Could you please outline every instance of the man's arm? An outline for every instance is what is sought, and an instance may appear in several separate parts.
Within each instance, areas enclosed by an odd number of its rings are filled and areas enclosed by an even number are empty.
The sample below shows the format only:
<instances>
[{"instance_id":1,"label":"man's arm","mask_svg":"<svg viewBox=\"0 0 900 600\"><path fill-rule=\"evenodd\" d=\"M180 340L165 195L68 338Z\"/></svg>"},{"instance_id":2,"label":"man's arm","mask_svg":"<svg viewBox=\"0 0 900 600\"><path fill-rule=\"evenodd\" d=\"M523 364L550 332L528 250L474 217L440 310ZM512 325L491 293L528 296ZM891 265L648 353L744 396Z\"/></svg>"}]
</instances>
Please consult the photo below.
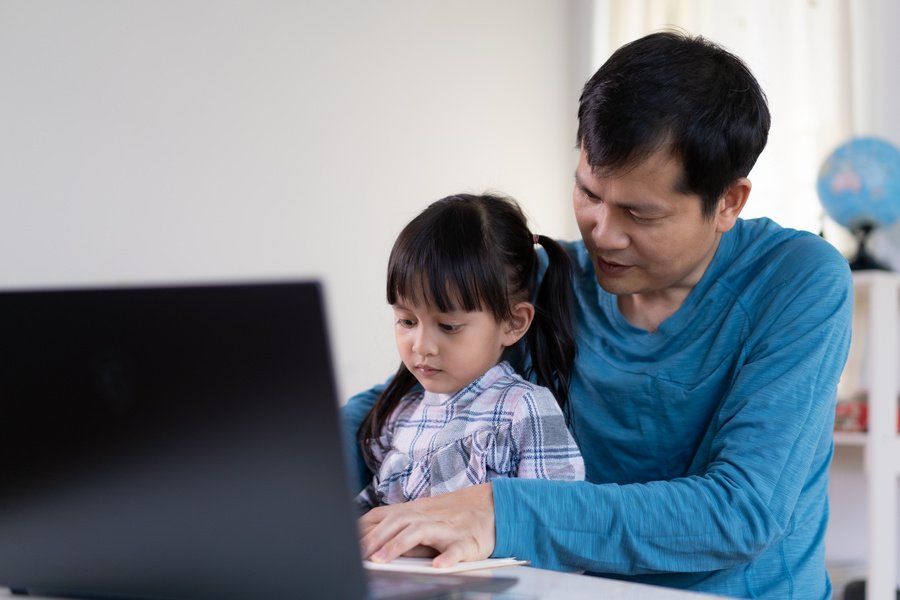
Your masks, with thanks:
<instances>
[{"instance_id":1,"label":"man's arm","mask_svg":"<svg viewBox=\"0 0 900 600\"><path fill-rule=\"evenodd\" d=\"M350 471L351 480L355 486L352 492L357 492L365 487L372 478L372 474L364 462L357 438L357 431L378 397L386 385L382 384L353 396L341 409L341 416L343 428L345 450L345 454Z\"/></svg>"},{"instance_id":2,"label":"man's arm","mask_svg":"<svg viewBox=\"0 0 900 600\"><path fill-rule=\"evenodd\" d=\"M824 471L828 465L836 388L848 352L853 288L845 263L824 268L812 268L772 292L779 301L753 308L760 324L743 364L712 420L701 450L708 458L698 474L672 480L623 485L533 480L497 480L493 487L496 516L496 555L513 555L531 560L536 567L583 569L602 573L635 574L713 571L752 561L796 527L811 529L823 525L826 492ZM817 497L818 509L808 507L809 515L795 512L801 492ZM803 489L813 481L816 489Z\"/></svg>"}]
</instances>

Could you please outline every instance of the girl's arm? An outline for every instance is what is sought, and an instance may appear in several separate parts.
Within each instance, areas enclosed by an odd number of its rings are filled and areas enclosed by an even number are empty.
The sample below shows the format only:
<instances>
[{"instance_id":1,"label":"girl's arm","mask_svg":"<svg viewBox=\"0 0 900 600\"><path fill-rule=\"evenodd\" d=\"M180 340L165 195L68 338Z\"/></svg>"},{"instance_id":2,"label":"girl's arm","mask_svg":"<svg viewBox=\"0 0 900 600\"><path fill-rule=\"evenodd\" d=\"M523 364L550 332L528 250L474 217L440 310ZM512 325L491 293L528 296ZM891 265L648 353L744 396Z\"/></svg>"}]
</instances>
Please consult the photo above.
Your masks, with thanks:
<instances>
[{"instance_id":1,"label":"girl's arm","mask_svg":"<svg viewBox=\"0 0 900 600\"><path fill-rule=\"evenodd\" d=\"M519 453L518 477L532 479L582 480L585 475L584 464L580 451L566 425L565 419L554 397L546 388L536 387L533 391L525 394L518 401L512 425L513 442Z\"/></svg>"}]
</instances>

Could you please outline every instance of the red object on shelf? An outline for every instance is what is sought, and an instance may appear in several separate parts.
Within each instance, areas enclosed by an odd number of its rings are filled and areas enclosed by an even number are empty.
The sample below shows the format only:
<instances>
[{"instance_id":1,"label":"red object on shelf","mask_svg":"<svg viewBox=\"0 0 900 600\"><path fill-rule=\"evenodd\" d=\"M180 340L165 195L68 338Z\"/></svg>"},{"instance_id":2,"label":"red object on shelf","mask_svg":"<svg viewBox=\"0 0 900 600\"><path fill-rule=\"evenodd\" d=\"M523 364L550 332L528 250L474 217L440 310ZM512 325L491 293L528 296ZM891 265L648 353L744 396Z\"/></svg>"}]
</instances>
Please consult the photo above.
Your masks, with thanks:
<instances>
[{"instance_id":1,"label":"red object on shelf","mask_svg":"<svg viewBox=\"0 0 900 600\"><path fill-rule=\"evenodd\" d=\"M840 431L865 432L868 426L868 408L866 400L857 396L846 400L840 400L837 402L834 429ZM898 415L898 426L900 426L900 415Z\"/></svg>"},{"instance_id":2,"label":"red object on shelf","mask_svg":"<svg viewBox=\"0 0 900 600\"><path fill-rule=\"evenodd\" d=\"M860 393L846 400L838 400L836 407L836 411L834 427L834 431L862 432L866 432L868 428L868 409L866 393ZM900 434L900 410L897 411L897 430Z\"/></svg>"}]
</instances>

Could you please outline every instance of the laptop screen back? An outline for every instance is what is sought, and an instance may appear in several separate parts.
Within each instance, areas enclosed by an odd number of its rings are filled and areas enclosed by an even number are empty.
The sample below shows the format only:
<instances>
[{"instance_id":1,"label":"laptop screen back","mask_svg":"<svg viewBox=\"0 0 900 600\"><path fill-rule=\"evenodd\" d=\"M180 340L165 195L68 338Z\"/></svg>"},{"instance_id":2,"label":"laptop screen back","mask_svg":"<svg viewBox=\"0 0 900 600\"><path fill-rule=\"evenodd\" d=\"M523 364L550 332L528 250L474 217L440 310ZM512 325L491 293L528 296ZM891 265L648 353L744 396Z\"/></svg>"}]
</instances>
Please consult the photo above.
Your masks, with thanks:
<instances>
[{"instance_id":1,"label":"laptop screen back","mask_svg":"<svg viewBox=\"0 0 900 600\"><path fill-rule=\"evenodd\" d=\"M363 598L365 589L337 419L337 400L320 290L313 282L0 292L0 539L0 585L42 593L94 597L222 599Z\"/></svg>"}]
</instances>

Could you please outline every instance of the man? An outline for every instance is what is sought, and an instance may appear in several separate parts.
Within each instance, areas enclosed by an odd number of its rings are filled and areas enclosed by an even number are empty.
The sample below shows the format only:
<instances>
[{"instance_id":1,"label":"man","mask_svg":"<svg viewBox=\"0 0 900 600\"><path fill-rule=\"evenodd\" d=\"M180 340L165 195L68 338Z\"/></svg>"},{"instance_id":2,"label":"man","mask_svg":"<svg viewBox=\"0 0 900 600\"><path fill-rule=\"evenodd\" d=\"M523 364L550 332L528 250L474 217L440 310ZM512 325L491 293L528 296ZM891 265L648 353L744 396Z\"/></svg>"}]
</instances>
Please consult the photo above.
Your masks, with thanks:
<instances>
[{"instance_id":1,"label":"man","mask_svg":"<svg viewBox=\"0 0 900 600\"><path fill-rule=\"evenodd\" d=\"M619 48L585 86L580 102L578 140L582 155L575 174L574 209L583 240L568 245L575 264L575 327L579 351L570 390L571 428L584 454L587 482L567 482L506 479L415 502L374 509L360 520L363 554L384 562L422 545L437 549L436 566L493 555L526 558L539 567L576 570L648 583L750 598L831 598L831 586L824 565L824 535L827 522L827 474L833 448L832 433L836 388L849 348L852 288L847 262L830 245L812 234L784 229L767 219L739 220L752 185L746 177L766 143L770 118L765 97L751 73L738 58L705 40L668 32L650 35ZM346 424L354 432L378 389L353 398L345 409Z\"/></svg>"}]
</instances>

